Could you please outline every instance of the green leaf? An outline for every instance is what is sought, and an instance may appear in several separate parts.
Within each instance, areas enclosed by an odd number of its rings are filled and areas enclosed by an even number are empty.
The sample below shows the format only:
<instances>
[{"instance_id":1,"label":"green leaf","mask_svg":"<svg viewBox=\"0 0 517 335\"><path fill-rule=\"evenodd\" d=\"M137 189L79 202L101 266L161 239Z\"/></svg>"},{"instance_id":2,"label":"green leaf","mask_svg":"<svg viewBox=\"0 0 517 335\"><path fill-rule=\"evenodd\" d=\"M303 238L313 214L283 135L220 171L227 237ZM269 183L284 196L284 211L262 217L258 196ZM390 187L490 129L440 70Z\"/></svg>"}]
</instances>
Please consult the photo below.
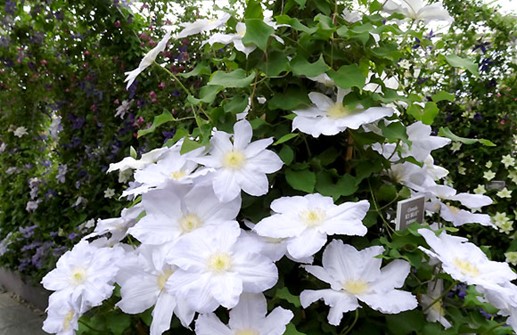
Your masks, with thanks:
<instances>
[{"instance_id":1,"label":"green leaf","mask_svg":"<svg viewBox=\"0 0 517 335\"><path fill-rule=\"evenodd\" d=\"M110 315L109 320L109 322L107 322L107 326L109 330L110 330L115 334L123 334L126 329L131 325L131 318L129 315L121 313L116 314L118 315Z\"/></svg>"},{"instance_id":2,"label":"green leaf","mask_svg":"<svg viewBox=\"0 0 517 335\"><path fill-rule=\"evenodd\" d=\"M401 140L405 141L408 140L408 136L406 130L406 128L402 123L398 122L393 122L386 126L382 126L381 125L382 133L390 142L396 142L397 140Z\"/></svg>"},{"instance_id":3,"label":"green leaf","mask_svg":"<svg viewBox=\"0 0 517 335\"><path fill-rule=\"evenodd\" d=\"M291 164L294 159L294 153L293 149L289 146L285 145L283 145L279 153L278 154L284 163L287 166Z\"/></svg>"},{"instance_id":4,"label":"green leaf","mask_svg":"<svg viewBox=\"0 0 517 335\"><path fill-rule=\"evenodd\" d=\"M292 139L293 138L297 137L300 134L296 133L289 133L285 135L284 135L279 139L273 143L273 146L286 142Z\"/></svg>"},{"instance_id":5,"label":"green leaf","mask_svg":"<svg viewBox=\"0 0 517 335\"><path fill-rule=\"evenodd\" d=\"M225 103L223 108L225 113L230 113L234 115L243 112L248 105L249 97L246 95L236 95L227 102Z\"/></svg>"},{"instance_id":6,"label":"green leaf","mask_svg":"<svg viewBox=\"0 0 517 335\"><path fill-rule=\"evenodd\" d=\"M316 190L323 195L332 197L334 201L338 200L342 196L347 196L352 194L357 191L358 187L357 187L355 178L347 173L339 178L338 178L336 182L332 179L332 174L327 171L321 171L317 176Z\"/></svg>"},{"instance_id":7,"label":"green leaf","mask_svg":"<svg viewBox=\"0 0 517 335\"><path fill-rule=\"evenodd\" d=\"M294 88L288 88L286 92L282 93L277 93L269 100L267 105L270 110L274 110L278 109L290 111L294 110L303 106L310 106L310 101L307 92L302 89Z\"/></svg>"},{"instance_id":8,"label":"green leaf","mask_svg":"<svg viewBox=\"0 0 517 335\"><path fill-rule=\"evenodd\" d=\"M428 125L432 125L436 116L438 115L439 111L439 110L435 102L427 102L424 107L422 119L421 119L423 123Z\"/></svg>"},{"instance_id":9,"label":"green leaf","mask_svg":"<svg viewBox=\"0 0 517 335\"><path fill-rule=\"evenodd\" d=\"M325 63L322 54L316 62L311 63L306 59L300 55L296 56L291 62L291 67L293 74L299 76L314 77L319 75L325 72L331 68Z\"/></svg>"},{"instance_id":10,"label":"green leaf","mask_svg":"<svg viewBox=\"0 0 517 335\"><path fill-rule=\"evenodd\" d=\"M275 17L276 22L279 24L286 24L298 31L301 31L306 33L310 35L317 31L317 28L315 27L310 28L302 24L298 19L289 17L288 15L280 15Z\"/></svg>"},{"instance_id":11,"label":"green leaf","mask_svg":"<svg viewBox=\"0 0 517 335\"><path fill-rule=\"evenodd\" d=\"M180 73L177 75L185 78L189 78L195 76L206 75L210 75L211 71L210 67L207 63L203 62L197 64L194 69L189 72L185 73Z\"/></svg>"},{"instance_id":12,"label":"green leaf","mask_svg":"<svg viewBox=\"0 0 517 335\"><path fill-rule=\"evenodd\" d=\"M465 58L462 58L456 55L446 55L445 58L446 60L451 66L459 68L464 68L466 69L474 75L477 76L479 75L478 69L478 65L469 59Z\"/></svg>"},{"instance_id":13,"label":"green leaf","mask_svg":"<svg viewBox=\"0 0 517 335\"><path fill-rule=\"evenodd\" d=\"M284 287L280 289L277 289L274 296L280 299L285 300L290 303L294 305L296 307L300 309L301 305L299 297L294 295L290 293L287 287Z\"/></svg>"},{"instance_id":14,"label":"green leaf","mask_svg":"<svg viewBox=\"0 0 517 335\"><path fill-rule=\"evenodd\" d=\"M263 20L264 16L263 17L263 12L261 4L261 1L253 0L250 0L246 1L246 8L244 14L244 18L247 19L253 19L251 18Z\"/></svg>"},{"instance_id":15,"label":"green leaf","mask_svg":"<svg viewBox=\"0 0 517 335\"><path fill-rule=\"evenodd\" d=\"M245 70L240 68L236 70L231 72L217 71L213 73L207 85L213 85L222 86L226 88L238 88L247 87L251 84L255 77L255 73L254 72L247 76Z\"/></svg>"},{"instance_id":16,"label":"green leaf","mask_svg":"<svg viewBox=\"0 0 517 335\"><path fill-rule=\"evenodd\" d=\"M306 169L302 170L298 170L286 169L285 173L286 179L288 183L293 189L301 191L308 193L313 193L316 182L316 178L315 173Z\"/></svg>"},{"instance_id":17,"label":"green leaf","mask_svg":"<svg viewBox=\"0 0 517 335\"><path fill-rule=\"evenodd\" d=\"M460 137L456 135L447 127L441 127L439 130L438 134L439 136L443 136L449 138L454 141L469 145L470 144L478 143L478 142L485 146L489 146L492 147L497 145L495 144L489 140L485 139L472 139L468 138Z\"/></svg>"},{"instance_id":18,"label":"green leaf","mask_svg":"<svg viewBox=\"0 0 517 335\"><path fill-rule=\"evenodd\" d=\"M299 5L300 9L304 10L303 9L305 8L306 2L308 0L293 0Z\"/></svg>"},{"instance_id":19,"label":"green leaf","mask_svg":"<svg viewBox=\"0 0 517 335\"><path fill-rule=\"evenodd\" d=\"M341 88L346 89L354 87L363 88L366 80L366 76L356 63L349 65L345 65L340 67L338 71L332 71L328 74L335 82L337 86Z\"/></svg>"},{"instance_id":20,"label":"green leaf","mask_svg":"<svg viewBox=\"0 0 517 335\"><path fill-rule=\"evenodd\" d=\"M280 75L281 73L289 71L290 69L289 59L287 57L284 52L276 51L269 53L267 60L268 61L262 62L258 65L261 70L269 77L275 77Z\"/></svg>"},{"instance_id":21,"label":"green leaf","mask_svg":"<svg viewBox=\"0 0 517 335\"><path fill-rule=\"evenodd\" d=\"M174 120L174 118L170 112L164 111L163 113L157 116L155 116L152 125L148 128L139 130L137 136L139 138L150 133L154 132L156 128L166 123Z\"/></svg>"},{"instance_id":22,"label":"green leaf","mask_svg":"<svg viewBox=\"0 0 517 335\"><path fill-rule=\"evenodd\" d=\"M191 151L201 147L203 147L203 145L195 141L194 141L187 137L185 137L181 148L180 151L181 154L184 154Z\"/></svg>"},{"instance_id":23,"label":"green leaf","mask_svg":"<svg viewBox=\"0 0 517 335\"><path fill-rule=\"evenodd\" d=\"M304 333L302 333L297 330L295 326L291 323L290 323L286 326L286 330L284 334L285 335L307 335Z\"/></svg>"},{"instance_id":24,"label":"green leaf","mask_svg":"<svg viewBox=\"0 0 517 335\"><path fill-rule=\"evenodd\" d=\"M274 29L268 25L261 19L246 19L245 22L246 28L246 32L242 40L243 43L247 45L250 44L256 45L258 48L264 51L266 50L269 38L274 32Z\"/></svg>"},{"instance_id":25,"label":"green leaf","mask_svg":"<svg viewBox=\"0 0 517 335\"><path fill-rule=\"evenodd\" d=\"M444 91L439 91L432 96L432 99L435 103L441 101L451 101L451 102L455 100L455 95Z\"/></svg>"},{"instance_id":26,"label":"green leaf","mask_svg":"<svg viewBox=\"0 0 517 335\"><path fill-rule=\"evenodd\" d=\"M130 157L134 158L135 160L137 157L137 152L133 146L130 146Z\"/></svg>"}]
</instances>

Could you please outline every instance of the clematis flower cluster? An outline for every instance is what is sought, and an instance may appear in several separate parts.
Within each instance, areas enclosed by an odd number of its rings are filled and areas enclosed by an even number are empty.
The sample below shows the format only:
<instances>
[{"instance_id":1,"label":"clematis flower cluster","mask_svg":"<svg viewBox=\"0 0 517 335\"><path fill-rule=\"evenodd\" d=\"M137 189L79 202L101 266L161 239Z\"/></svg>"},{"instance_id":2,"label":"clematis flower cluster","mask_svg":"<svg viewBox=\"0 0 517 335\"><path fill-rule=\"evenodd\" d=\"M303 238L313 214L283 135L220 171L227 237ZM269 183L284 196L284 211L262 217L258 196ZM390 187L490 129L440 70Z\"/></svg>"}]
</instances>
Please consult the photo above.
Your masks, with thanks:
<instances>
[{"instance_id":1,"label":"clematis flower cluster","mask_svg":"<svg viewBox=\"0 0 517 335\"><path fill-rule=\"evenodd\" d=\"M171 147L154 151L137 160L126 158L109 169L133 169L138 186L125 193L130 196L141 195L141 202L133 207L123 210L120 218L100 220L93 232L60 259L56 268L43 279L43 287L54 291L44 329L59 334L72 333L77 327L77 319L85 312L111 296L115 283L120 286L121 301L116 305L126 313L137 314L153 306L151 334L160 334L169 329L174 314L186 328L190 326L196 313L204 314L213 312L220 306L231 309L238 305L242 294L259 294L275 285L278 279L278 272L273 260L255 251L261 247L250 248L236 219L241 207L241 191L254 195L264 195L269 189L266 173L276 172L283 164L279 157L265 148L272 143L272 139L263 139L252 142L252 129L249 121L241 120L235 124L233 134L215 130L209 147L184 154L180 153L181 141ZM136 247L122 242L128 235L141 243ZM283 318L289 320L285 315L293 315L285 311ZM257 245L261 242L256 238L253 243Z\"/></svg>"},{"instance_id":2,"label":"clematis flower cluster","mask_svg":"<svg viewBox=\"0 0 517 335\"><path fill-rule=\"evenodd\" d=\"M469 285L474 285L478 292L482 294L485 300L494 306L499 309L499 314L509 317L507 321L515 331L517 328L517 286L511 282L517 278L517 274L504 262L498 262L489 260L487 256L479 247L472 243L468 242L467 238L449 235L444 231L437 235L435 231L423 228L417 231L424 238L430 249L425 248L421 246L419 248L435 261L439 261L444 272L448 274L454 279ZM449 324L442 319L442 323Z\"/></svg>"},{"instance_id":3,"label":"clematis flower cluster","mask_svg":"<svg viewBox=\"0 0 517 335\"><path fill-rule=\"evenodd\" d=\"M247 198L268 195L276 181L274 176L283 166L283 160L270 148L274 138L255 139L248 113L253 107L251 96L249 106L237 116L232 133L213 128L208 145L185 153L185 138L170 146L152 150L139 158L127 157L109 167L108 172L118 171L123 175L133 175L133 182L121 195L135 202L134 206L123 209L120 217L98 220L94 230L60 259L56 268L41 281L46 289L52 290L44 330L51 333L75 334L80 316L111 297L116 286L120 288L120 299L115 306L126 314L138 314L151 309L150 335L158 335L167 331L176 318L185 329L194 327L196 334L245 335L283 335L294 316L293 312L266 300L267 291L288 281L279 275L276 263L285 257L307 272L313 284L319 280L330 287L323 289L302 288L300 303L304 309L321 299L329 308L328 323L339 326L344 314L366 306L381 313L394 314L414 309L419 305L415 295L402 289L411 270L407 261L398 258L383 265L384 246L372 246L358 249L342 240L364 238L368 231L363 221L371 207L369 201L357 199L336 204L333 198L319 193L305 194L293 193L273 199L269 199L271 212L254 223L243 219L241 214ZM431 152L450 143L449 139L431 135L431 127L419 121L406 127L407 142L373 144L366 148L389 164L386 174L395 182L407 187L415 195L426 195L426 210L457 226L469 223L493 225L490 216L472 212L491 203L490 198L480 194L458 193L454 188L437 182L447 176L448 170L435 165ZM431 249L419 248L440 264L453 279L477 286L484 298L510 317L508 323L517 326L517 289L511 282L517 277L506 264L489 261L480 249L463 238L442 234L438 237L431 230L421 229L420 233ZM347 90L337 87L327 73L307 79L314 81L314 90L308 94L311 105L293 110L291 129L318 138L350 131L382 133L379 123L391 124L398 113L394 107L388 105L365 107ZM144 56L138 68L126 74L129 88L138 75L152 64L171 38L182 38L220 28L231 18L228 13L215 20L201 19L184 26L175 36L170 28L157 46ZM388 2L383 6L387 12L402 12L414 20L449 19L440 5L425 6L421 1ZM243 43L246 25L239 21L233 34L214 33L203 44L231 44L247 58L258 46ZM439 303L430 319L450 326ZM421 302L428 307L439 297L440 292L430 290ZM383 72L380 76L387 88L397 89L399 85ZM384 94L374 81L363 86L362 91ZM273 30L281 26L270 19L263 22ZM281 44L288 42L271 33L271 37ZM357 19L346 15L352 23Z\"/></svg>"}]
</instances>

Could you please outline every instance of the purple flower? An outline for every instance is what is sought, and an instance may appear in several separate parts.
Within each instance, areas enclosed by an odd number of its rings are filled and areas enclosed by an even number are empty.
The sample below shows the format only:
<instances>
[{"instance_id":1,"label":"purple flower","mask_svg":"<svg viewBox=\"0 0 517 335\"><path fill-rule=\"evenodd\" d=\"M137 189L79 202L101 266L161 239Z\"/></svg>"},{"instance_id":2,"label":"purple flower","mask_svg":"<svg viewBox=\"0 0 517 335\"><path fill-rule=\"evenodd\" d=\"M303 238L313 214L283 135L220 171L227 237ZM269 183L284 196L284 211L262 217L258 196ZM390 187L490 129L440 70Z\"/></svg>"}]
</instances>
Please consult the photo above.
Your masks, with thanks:
<instances>
[{"instance_id":1,"label":"purple flower","mask_svg":"<svg viewBox=\"0 0 517 335\"><path fill-rule=\"evenodd\" d=\"M8 0L5 3L4 8L5 12L10 15L14 15L16 10L16 4L14 1Z\"/></svg>"},{"instance_id":2,"label":"purple flower","mask_svg":"<svg viewBox=\"0 0 517 335\"><path fill-rule=\"evenodd\" d=\"M33 226L23 227L19 227L19 231L22 235L25 238L29 238L33 236L34 234L34 230L38 227L35 225L31 225Z\"/></svg>"}]
</instances>

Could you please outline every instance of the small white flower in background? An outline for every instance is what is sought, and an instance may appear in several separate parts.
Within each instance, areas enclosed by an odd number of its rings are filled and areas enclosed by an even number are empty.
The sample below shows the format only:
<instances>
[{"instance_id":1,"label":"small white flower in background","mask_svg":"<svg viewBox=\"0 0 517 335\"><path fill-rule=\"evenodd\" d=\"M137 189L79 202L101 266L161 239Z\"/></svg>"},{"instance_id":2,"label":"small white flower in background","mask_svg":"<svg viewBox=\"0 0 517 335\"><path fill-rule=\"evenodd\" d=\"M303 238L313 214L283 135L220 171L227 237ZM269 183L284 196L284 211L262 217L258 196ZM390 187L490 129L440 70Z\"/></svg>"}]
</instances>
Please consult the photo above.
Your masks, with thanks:
<instances>
[{"instance_id":1,"label":"small white flower in background","mask_svg":"<svg viewBox=\"0 0 517 335\"><path fill-rule=\"evenodd\" d=\"M2 142L0 146L0 153L4 153L7 147L6 143L4 143Z\"/></svg>"},{"instance_id":2,"label":"small white flower in background","mask_svg":"<svg viewBox=\"0 0 517 335\"><path fill-rule=\"evenodd\" d=\"M462 175L465 175L466 173L466 169L460 162L460 166L458 166L458 173Z\"/></svg>"},{"instance_id":3,"label":"small white flower in background","mask_svg":"<svg viewBox=\"0 0 517 335\"><path fill-rule=\"evenodd\" d=\"M446 330L452 326L450 322L444 317L445 313L441 297L444 291L442 278L428 282L428 287L427 294L422 295L420 298L423 310L424 310L426 315L426 319L431 322L439 322Z\"/></svg>"},{"instance_id":4,"label":"small white flower in background","mask_svg":"<svg viewBox=\"0 0 517 335\"><path fill-rule=\"evenodd\" d=\"M76 207L82 205L86 205L88 201L87 199L81 196L78 196L78 197L75 202L72 206L72 207Z\"/></svg>"},{"instance_id":5,"label":"small white flower in background","mask_svg":"<svg viewBox=\"0 0 517 335\"><path fill-rule=\"evenodd\" d=\"M451 151L455 152L459 150L460 150L460 149L462 145L462 143L460 142L453 142L450 148L451 150Z\"/></svg>"},{"instance_id":6,"label":"small white flower in background","mask_svg":"<svg viewBox=\"0 0 517 335\"><path fill-rule=\"evenodd\" d=\"M9 245L14 241L11 238L13 234L14 233L10 232L0 241L0 256L4 255L9 249L8 250Z\"/></svg>"},{"instance_id":7,"label":"small white flower in background","mask_svg":"<svg viewBox=\"0 0 517 335\"><path fill-rule=\"evenodd\" d=\"M400 67L406 69L406 70L410 68L411 66L411 62L409 60L405 59L402 60L398 62L400 63L398 63Z\"/></svg>"},{"instance_id":8,"label":"small white flower in background","mask_svg":"<svg viewBox=\"0 0 517 335\"><path fill-rule=\"evenodd\" d=\"M52 294L56 300L70 303L76 311L83 313L90 308L99 305L106 299L110 297L115 286L113 286L118 267L114 266L122 255L122 250L118 248L114 249L110 248L98 248L83 240L74 246L72 250L68 251L60 257L56 265L56 268L47 274L42 280L42 284L47 290L56 291Z\"/></svg>"},{"instance_id":9,"label":"small white flower in background","mask_svg":"<svg viewBox=\"0 0 517 335\"><path fill-rule=\"evenodd\" d=\"M504 164L505 168L509 168L511 166L515 166L515 158L514 158L510 154L502 156L501 162Z\"/></svg>"},{"instance_id":10,"label":"small white flower in background","mask_svg":"<svg viewBox=\"0 0 517 335\"><path fill-rule=\"evenodd\" d=\"M349 23L354 23L362 20L363 14L357 11L351 11L345 8L343 11L342 15L343 19Z\"/></svg>"},{"instance_id":11,"label":"small white flower in background","mask_svg":"<svg viewBox=\"0 0 517 335\"><path fill-rule=\"evenodd\" d=\"M454 279L465 283L469 285L477 285L489 289L501 289L502 285L517 278L517 274L514 273L506 263L491 261L480 248L463 237L453 236L443 232L437 237L435 232L429 229L422 228L417 230L431 248L431 250L419 246L421 250L434 259L439 260L442 264L443 271L449 274Z\"/></svg>"},{"instance_id":12,"label":"small white flower in background","mask_svg":"<svg viewBox=\"0 0 517 335\"><path fill-rule=\"evenodd\" d=\"M330 308L328 320L331 325L339 325L344 313L360 308L359 300L376 310L386 314L394 314L413 309L417 307L417 300L411 293L396 289L403 286L410 269L410 264L402 260L395 260L381 269L382 259L377 257L385 250L379 246L370 247L359 251L350 245L346 245L340 240L333 240L326 248L323 253L322 266L304 266L307 272L330 285L330 289L314 290L304 290L300 296L301 305L305 308L321 298Z\"/></svg>"},{"instance_id":13,"label":"small white flower in background","mask_svg":"<svg viewBox=\"0 0 517 335\"><path fill-rule=\"evenodd\" d=\"M294 316L292 312L281 307L276 307L267 317L267 301L263 294L248 294L246 293L241 295L239 302L229 313L229 320L228 325L223 324L220 320L214 313L204 314L200 315L196 321L196 328L195 326L196 335L280 335L284 334L286 330L286 326Z\"/></svg>"},{"instance_id":14,"label":"small white flower in background","mask_svg":"<svg viewBox=\"0 0 517 335\"><path fill-rule=\"evenodd\" d=\"M275 200L271 203L272 215L261 220L253 229L260 235L271 238L286 238L287 251L296 259L302 259L312 256L322 248L327 241L327 236L336 234L365 236L367 229L362 222L369 208L369 201L363 200L356 203L348 202L339 205L335 205L332 198L315 193L304 196L283 197Z\"/></svg>"},{"instance_id":15,"label":"small white flower in background","mask_svg":"<svg viewBox=\"0 0 517 335\"><path fill-rule=\"evenodd\" d=\"M181 24L184 28L174 37L178 39L205 32L218 28L224 25L230 19L231 15L227 13L223 13L219 18L215 19L199 19L191 23Z\"/></svg>"},{"instance_id":16,"label":"small white flower in background","mask_svg":"<svg viewBox=\"0 0 517 335\"><path fill-rule=\"evenodd\" d=\"M65 183L66 179L66 175L68 171L68 168L66 164L60 164L58 167L58 172L56 176L56 181L57 179L59 183Z\"/></svg>"},{"instance_id":17,"label":"small white flower in background","mask_svg":"<svg viewBox=\"0 0 517 335\"><path fill-rule=\"evenodd\" d=\"M292 127L293 130L297 129L316 138L321 135L332 136L344 131L348 128L353 129L357 129L363 125L373 122L392 115L396 111L392 108L386 107L372 107L365 109L362 105L358 104L354 106L347 106L343 104L344 96L351 91L338 88L337 93L336 101L321 93L317 92L313 92L309 93L309 98L314 105L307 108L293 111L296 116L293 120Z\"/></svg>"},{"instance_id":18,"label":"small white flower in background","mask_svg":"<svg viewBox=\"0 0 517 335\"><path fill-rule=\"evenodd\" d=\"M126 90L133 84L133 83L137 76L153 63L160 52L164 51L167 43L171 37L171 32L169 29L166 33L160 42L152 49L146 54L139 64L137 68L131 71L125 72L126 78L123 82L127 82Z\"/></svg>"},{"instance_id":19,"label":"small white flower in background","mask_svg":"<svg viewBox=\"0 0 517 335\"><path fill-rule=\"evenodd\" d=\"M39 199L37 200L31 200L27 202L26 207L26 211L28 212L32 212L36 210L41 202L41 200Z\"/></svg>"},{"instance_id":20,"label":"small white flower in background","mask_svg":"<svg viewBox=\"0 0 517 335\"><path fill-rule=\"evenodd\" d=\"M111 188L107 188L104 192L104 198L109 198L107 199L114 197L115 195L115 190Z\"/></svg>"},{"instance_id":21,"label":"small white flower in background","mask_svg":"<svg viewBox=\"0 0 517 335\"><path fill-rule=\"evenodd\" d=\"M174 242L180 237L190 233L202 227L212 225L219 226L228 222L233 223L241 207L241 199L239 195L227 203L220 202L210 184L208 183L191 186L177 187L151 191L143 195L141 203L147 214L135 226L129 229L129 233L141 242L155 245L170 242Z\"/></svg>"},{"instance_id":22,"label":"small white flower in background","mask_svg":"<svg viewBox=\"0 0 517 335\"><path fill-rule=\"evenodd\" d=\"M9 175L13 174L18 172L18 168L16 167L10 167L6 170L6 174Z\"/></svg>"},{"instance_id":23,"label":"small white flower in background","mask_svg":"<svg viewBox=\"0 0 517 335\"><path fill-rule=\"evenodd\" d=\"M13 133L15 137L21 138L23 136L28 134L27 129L25 127L21 126L21 127L16 128Z\"/></svg>"},{"instance_id":24,"label":"small white flower in background","mask_svg":"<svg viewBox=\"0 0 517 335\"><path fill-rule=\"evenodd\" d=\"M479 185L472 191L476 194L480 194L482 195L486 193L487 192L485 186L483 185Z\"/></svg>"},{"instance_id":25,"label":"small white flower in background","mask_svg":"<svg viewBox=\"0 0 517 335\"><path fill-rule=\"evenodd\" d=\"M490 169L491 168L493 164L492 161L488 161L485 165L486 168Z\"/></svg>"},{"instance_id":26,"label":"small white flower in background","mask_svg":"<svg viewBox=\"0 0 517 335\"><path fill-rule=\"evenodd\" d=\"M418 21L422 21L425 23L432 21L444 21L448 23L453 23L453 18L449 14L442 4L438 2L427 6L423 0L388 0L384 5L383 10L389 13L399 12L411 19Z\"/></svg>"},{"instance_id":27,"label":"small white flower in background","mask_svg":"<svg viewBox=\"0 0 517 335\"><path fill-rule=\"evenodd\" d=\"M241 120L234 124L234 134L232 135L222 131L215 131L210 142L210 150L207 156L193 158L193 160L207 167L214 168L212 185L215 193L219 199L224 202L230 201L240 195L241 190L253 196L258 196L266 194L269 189L269 183L266 174L276 172L282 167L283 163L277 154L265 148L273 142L272 138L263 139L251 142L253 134L251 124L246 120Z\"/></svg>"},{"instance_id":28,"label":"small white flower in background","mask_svg":"<svg viewBox=\"0 0 517 335\"><path fill-rule=\"evenodd\" d=\"M509 172L508 176L512 181L515 184L517 184L517 170L513 170Z\"/></svg>"},{"instance_id":29,"label":"small white flower in background","mask_svg":"<svg viewBox=\"0 0 517 335\"><path fill-rule=\"evenodd\" d=\"M492 221L495 226L502 232L508 234L512 231L513 231L513 222L508 215L504 212L496 212L491 218Z\"/></svg>"},{"instance_id":30,"label":"small white flower in background","mask_svg":"<svg viewBox=\"0 0 517 335\"><path fill-rule=\"evenodd\" d=\"M234 223L200 228L181 238L171 249L169 262L179 267L172 275L166 285L168 289L179 298L187 300L193 309L200 313L211 313L221 305L226 308L232 308L236 306L242 293L260 293L274 286L278 279L277 269L273 262L265 256L249 252L246 245L238 242L241 231L236 221Z\"/></svg>"},{"instance_id":31,"label":"small white flower in background","mask_svg":"<svg viewBox=\"0 0 517 335\"><path fill-rule=\"evenodd\" d=\"M483 174L483 178L488 181L492 180L495 176L496 175L493 171L489 170L490 171L485 171Z\"/></svg>"},{"instance_id":32,"label":"small white flower in background","mask_svg":"<svg viewBox=\"0 0 517 335\"><path fill-rule=\"evenodd\" d=\"M505 257L505 261L508 263L513 264L511 265L517 266L517 251L512 251L504 253Z\"/></svg>"},{"instance_id":33,"label":"small white flower in background","mask_svg":"<svg viewBox=\"0 0 517 335\"><path fill-rule=\"evenodd\" d=\"M117 107L115 117L119 117L122 119L124 118L130 107L132 102L132 100L128 101L129 100L123 100L121 104Z\"/></svg>"},{"instance_id":34,"label":"small white flower in background","mask_svg":"<svg viewBox=\"0 0 517 335\"><path fill-rule=\"evenodd\" d=\"M512 196L512 191L508 190L505 186L504 188L496 193L496 195L500 198L511 198Z\"/></svg>"},{"instance_id":35,"label":"small white flower in background","mask_svg":"<svg viewBox=\"0 0 517 335\"><path fill-rule=\"evenodd\" d=\"M116 305L124 312L130 314L136 314L141 313L154 306L152 313L152 319L150 330L150 335L160 335L170 328L172 317L174 313L179 317L182 323L186 328L191 323L195 312L187 308L179 308L178 303L186 304L177 300L166 288L166 284L170 277L175 272L176 268L166 262L166 256L169 250L170 246L166 245L159 246L141 245L133 253L129 253L121 263L120 269L117 275L117 282L120 286L121 299Z\"/></svg>"}]
</instances>

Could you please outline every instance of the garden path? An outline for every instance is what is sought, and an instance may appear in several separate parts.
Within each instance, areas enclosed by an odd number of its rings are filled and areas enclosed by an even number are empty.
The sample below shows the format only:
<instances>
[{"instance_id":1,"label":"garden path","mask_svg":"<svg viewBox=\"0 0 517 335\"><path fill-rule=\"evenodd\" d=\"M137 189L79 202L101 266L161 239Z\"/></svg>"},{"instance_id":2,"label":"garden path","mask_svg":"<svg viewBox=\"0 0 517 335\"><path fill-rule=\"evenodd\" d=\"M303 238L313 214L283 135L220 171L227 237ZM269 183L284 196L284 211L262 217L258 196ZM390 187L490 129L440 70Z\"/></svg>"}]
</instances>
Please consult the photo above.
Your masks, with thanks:
<instances>
[{"instance_id":1,"label":"garden path","mask_svg":"<svg viewBox=\"0 0 517 335\"><path fill-rule=\"evenodd\" d=\"M13 298L10 293L6 292L0 291L0 335L38 335L47 334L41 330L44 317L41 313L38 313Z\"/></svg>"}]
</instances>

